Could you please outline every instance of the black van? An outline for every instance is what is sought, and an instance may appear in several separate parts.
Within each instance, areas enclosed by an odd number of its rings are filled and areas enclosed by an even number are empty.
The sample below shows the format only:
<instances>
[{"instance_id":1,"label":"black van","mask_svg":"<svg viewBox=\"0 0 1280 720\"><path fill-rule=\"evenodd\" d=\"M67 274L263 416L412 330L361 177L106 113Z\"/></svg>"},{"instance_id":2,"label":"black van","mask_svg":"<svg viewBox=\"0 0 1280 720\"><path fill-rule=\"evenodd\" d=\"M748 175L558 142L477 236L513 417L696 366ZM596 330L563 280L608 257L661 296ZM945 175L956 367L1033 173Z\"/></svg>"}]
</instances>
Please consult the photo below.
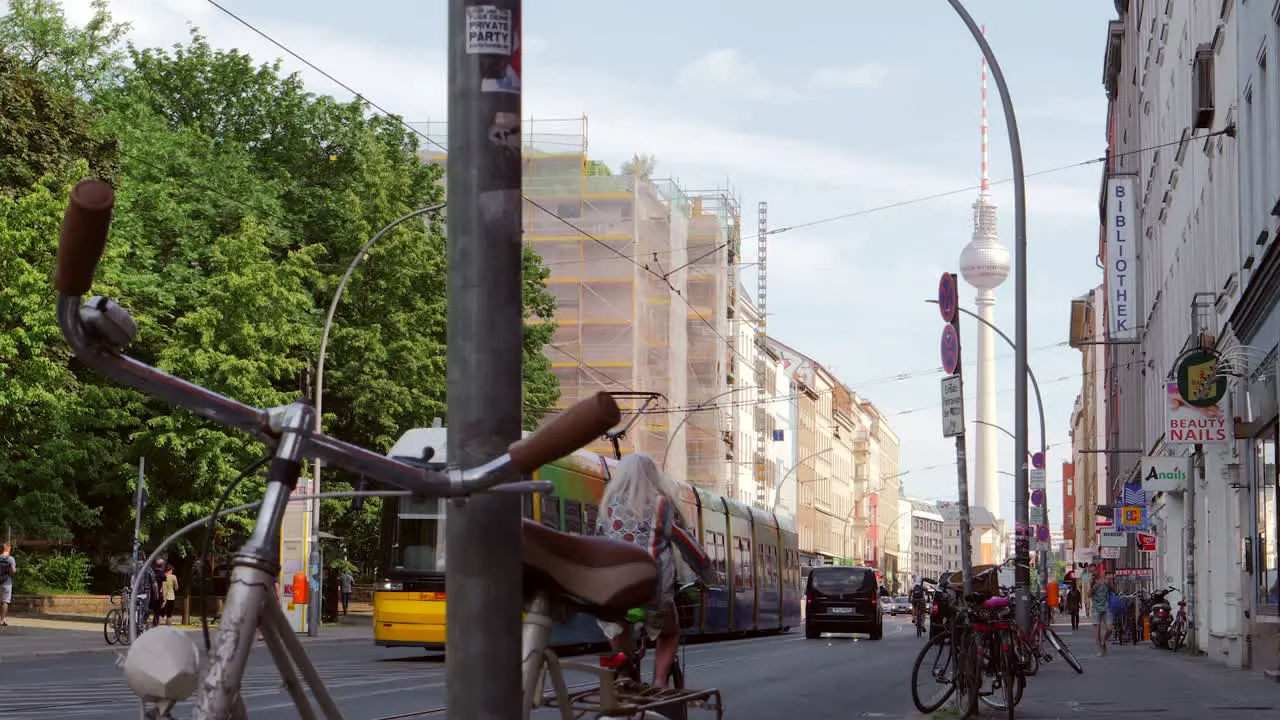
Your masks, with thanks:
<instances>
[{"instance_id":1,"label":"black van","mask_svg":"<svg viewBox=\"0 0 1280 720\"><path fill-rule=\"evenodd\" d=\"M809 573L805 596L806 610L805 629L806 639L818 639L823 632L840 633L867 633L872 640L880 640L883 634L883 621L879 603L881 592L874 568L835 566L812 567Z\"/></svg>"}]
</instances>

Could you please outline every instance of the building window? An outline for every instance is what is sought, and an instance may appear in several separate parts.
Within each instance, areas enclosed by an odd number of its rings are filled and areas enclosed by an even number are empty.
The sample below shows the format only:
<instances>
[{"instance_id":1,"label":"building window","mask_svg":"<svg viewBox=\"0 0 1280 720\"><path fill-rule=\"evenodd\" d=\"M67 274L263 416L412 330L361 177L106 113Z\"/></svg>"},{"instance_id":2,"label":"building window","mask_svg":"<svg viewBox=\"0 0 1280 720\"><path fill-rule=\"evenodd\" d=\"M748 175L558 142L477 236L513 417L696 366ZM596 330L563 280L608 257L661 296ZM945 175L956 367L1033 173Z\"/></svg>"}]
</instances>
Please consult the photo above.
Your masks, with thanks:
<instances>
[{"instance_id":1,"label":"building window","mask_svg":"<svg viewBox=\"0 0 1280 720\"><path fill-rule=\"evenodd\" d=\"M1277 499L1276 438L1277 426L1273 424L1255 438L1255 467L1257 494L1256 508L1257 512L1257 528L1255 558L1255 576L1258 581L1258 602L1260 606L1269 606L1270 612L1276 612L1280 607L1280 536L1277 530Z\"/></svg>"}]
</instances>

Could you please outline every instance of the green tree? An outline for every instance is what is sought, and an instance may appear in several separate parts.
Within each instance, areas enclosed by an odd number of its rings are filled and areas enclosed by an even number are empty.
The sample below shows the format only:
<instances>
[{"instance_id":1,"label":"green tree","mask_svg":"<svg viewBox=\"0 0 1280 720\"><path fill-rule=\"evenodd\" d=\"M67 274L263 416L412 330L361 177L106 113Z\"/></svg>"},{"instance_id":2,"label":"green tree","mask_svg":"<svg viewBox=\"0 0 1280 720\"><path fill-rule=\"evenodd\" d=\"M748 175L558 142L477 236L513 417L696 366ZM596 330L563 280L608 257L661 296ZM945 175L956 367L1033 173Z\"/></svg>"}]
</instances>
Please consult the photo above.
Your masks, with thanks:
<instances>
[{"instance_id":1,"label":"green tree","mask_svg":"<svg viewBox=\"0 0 1280 720\"><path fill-rule=\"evenodd\" d=\"M50 174L65 178L81 162L87 160L90 173L111 180L117 172L114 142L93 130L91 116L74 95L49 83L46 76L31 69L5 50L0 50L0 131L0 194L21 194L30 190L43 175Z\"/></svg>"},{"instance_id":2,"label":"green tree","mask_svg":"<svg viewBox=\"0 0 1280 720\"><path fill-rule=\"evenodd\" d=\"M68 23L60 3L53 0L7 0L8 12L0 18L0 50L13 55L29 70L37 71L51 84L61 89L83 95L88 94L111 83L122 69L123 52L120 44L129 30L129 25L112 22L107 0L92 0L93 15L83 27L76 27Z\"/></svg>"},{"instance_id":3,"label":"green tree","mask_svg":"<svg viewBox=\"0 0 1280 720\"><path fill-rule=\"evenodd\" d=\"M298 76L282 76L278 64L258 65L241 52L215 50L198 34L170 50L128 48L128 62L116 69L115 39L97 44L98 55L74 55L84 32L53 20L19 23L8 17L2 31L53 58L82 57L101 81L72 76L70 63L28 62L26 72L39 72L57 84L76 83L101 113L94 131L120 144L116 222L95 292L115 297L133 313L141 330L129 353L168 371L260 407L283 403L305 390L318 346L320 325L341 272L360 247L382 225L414 209L441 201L440 169L419 163L417 138L397 119L368 114L365 106L307 94ZM41 336L21 347L0 345L0 360L22 353L24 378L0 384L0 421L25 420L34 405L49 414L40 426L65 449L61 457L38 450L0 455L0 491L28 495L38 477L22 480L43 457L67 458L39 469L60 476L52 497L28 499L43 526L64 528L101 559L127 543L135 462L146 455L151 503L143 525L153 539L204 514L238 471L262 451L256 441L73 369L53 320L47 280L66 180L8 201L0 242L24 248L21 262L0 266L0 279L19 278L0 306L5 322L36 312ZM444 227L438 217L407 223L387 235L353 277L338 313L326 363L325 430L384 452L404 430L445 415L446 276ZM530 427L558 397L558 386L541 351L553 332L554 299L545 288L547 271L533 251L525 251L525 399ZM346 502L325 504L326 529L346 538L376 538L378 502L355 512ZM253 479L230 498L233 504L257 495L262 483ZM326 473L327 489L345 488L353 478ZM50 161L32 165L21 178L62 166ZM89 152L67 144L69 157ZM246 517L230 521L242 532ZM31 1L25 7L56 7Z\"/></svg>"},{"instance_id":4,"label":"green tree","mask_svg":"<svg viewBox=\"0 0 1280 720\"><path fill-rule=\"evenodd\" d=\"M596 160L588 160L586 164L586 175L591 176L612 176L612 171L604 162Z\"/></svg>"}]
</instances>

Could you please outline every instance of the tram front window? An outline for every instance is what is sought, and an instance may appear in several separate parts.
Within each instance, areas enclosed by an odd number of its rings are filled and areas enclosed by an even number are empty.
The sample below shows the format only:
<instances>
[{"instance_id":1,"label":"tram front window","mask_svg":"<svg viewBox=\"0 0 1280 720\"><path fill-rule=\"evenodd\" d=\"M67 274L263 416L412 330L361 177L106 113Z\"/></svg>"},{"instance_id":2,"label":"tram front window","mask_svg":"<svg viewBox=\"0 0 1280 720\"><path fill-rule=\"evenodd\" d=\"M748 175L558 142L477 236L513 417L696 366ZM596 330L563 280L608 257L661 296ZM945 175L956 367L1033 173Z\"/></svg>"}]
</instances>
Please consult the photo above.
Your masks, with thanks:
<instances>
[{"instance_id":1,"label":"tram front window","mask_svg":"<svg viewBox=\"0 0 1280 720\"><path fill-rule=\"evenodd\" d=\"M410 500L406 498L399 513L397 539L397 550L394 564L395 569L412 572L435 571L443 572L445 568L445 534L444 511L437 499Z\"/></svg>"}]
</instances>

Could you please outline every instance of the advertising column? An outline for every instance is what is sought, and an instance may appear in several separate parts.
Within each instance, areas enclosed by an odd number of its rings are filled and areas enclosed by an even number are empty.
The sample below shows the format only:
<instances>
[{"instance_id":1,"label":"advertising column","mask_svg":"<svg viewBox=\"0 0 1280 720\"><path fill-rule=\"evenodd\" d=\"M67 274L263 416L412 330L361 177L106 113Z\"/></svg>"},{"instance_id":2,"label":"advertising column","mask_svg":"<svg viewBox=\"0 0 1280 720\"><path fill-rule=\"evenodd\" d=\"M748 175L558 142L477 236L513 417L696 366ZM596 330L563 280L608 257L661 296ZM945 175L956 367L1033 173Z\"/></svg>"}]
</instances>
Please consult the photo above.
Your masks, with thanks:
<instances>
[{"instance_id":1,"label":"advertising column","mask_svg":"<svg viewBox=\"0 0 1280 720\"><path fill-rule=\"evenodd\" d=\"M281 573L279 578L280 600L291 628L300 633L307 632L306 604L295 601L295 577L307 571L306 561L310 552L311 502L307 501L291 500L287 506L281 529L281 552L280 557ZM291 496L296 497L308 494L313 483L310 477L302 476ZM305 593L308 600L320 601L318 593ZM300 592L297 596L305 594Z\"/></svg>"}]
</instances>

